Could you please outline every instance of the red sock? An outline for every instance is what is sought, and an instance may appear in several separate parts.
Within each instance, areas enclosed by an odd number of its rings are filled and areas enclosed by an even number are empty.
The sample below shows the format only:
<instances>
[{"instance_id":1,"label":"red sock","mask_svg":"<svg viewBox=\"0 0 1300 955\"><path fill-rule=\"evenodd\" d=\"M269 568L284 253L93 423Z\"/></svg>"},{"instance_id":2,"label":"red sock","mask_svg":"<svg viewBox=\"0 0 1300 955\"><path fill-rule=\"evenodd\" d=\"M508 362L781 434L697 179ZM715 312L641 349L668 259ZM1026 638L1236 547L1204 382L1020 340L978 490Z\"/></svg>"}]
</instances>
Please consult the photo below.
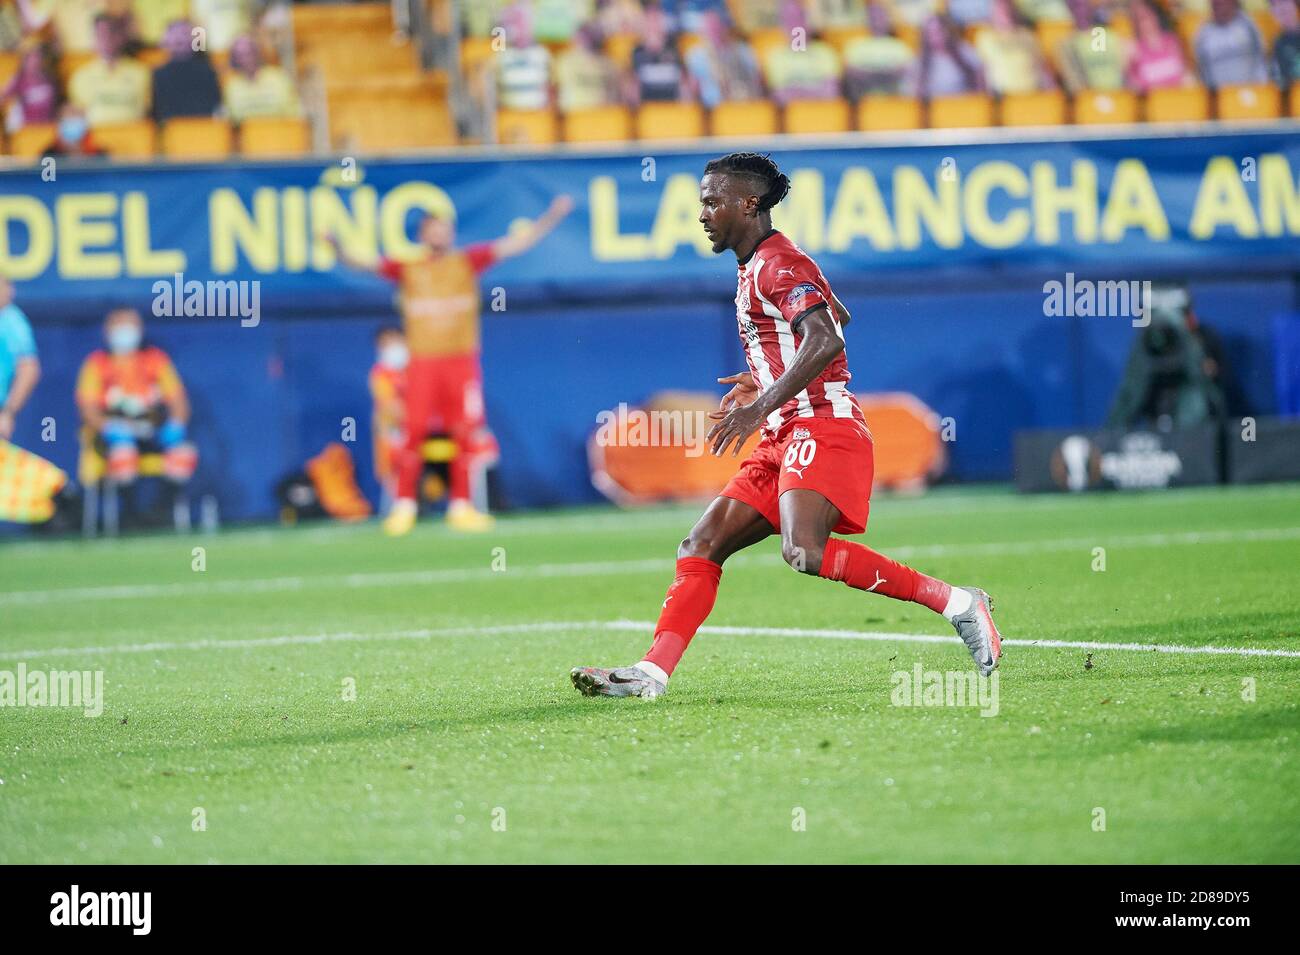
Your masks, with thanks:
<instances>
[{"instance_id":1,"label":"red sock","mask_svg":"<svg viewBox=\"0 0 1300 955\"><path fill-rule=\"evenodd\" d=\"M859 543L833 538L827 541L819 574L823 578L841 581L854 588L882 594L897 599L921 604L938 613L943 613L951 592L951 587L945 582L926 576Z\"/></svg>"},{"instance_id":2,"label":"red sock","mask_svg":"<svg viewBox=\"0 0 1300 955\"><path fill-rule=\"evenodd\" d=\"M676 565L676 576L667 593L656 628L653 645L643 658L671 674L696 632L713 608L722 571L721 565L705 558L678 558Z\"/></svg>"}]
</instances>

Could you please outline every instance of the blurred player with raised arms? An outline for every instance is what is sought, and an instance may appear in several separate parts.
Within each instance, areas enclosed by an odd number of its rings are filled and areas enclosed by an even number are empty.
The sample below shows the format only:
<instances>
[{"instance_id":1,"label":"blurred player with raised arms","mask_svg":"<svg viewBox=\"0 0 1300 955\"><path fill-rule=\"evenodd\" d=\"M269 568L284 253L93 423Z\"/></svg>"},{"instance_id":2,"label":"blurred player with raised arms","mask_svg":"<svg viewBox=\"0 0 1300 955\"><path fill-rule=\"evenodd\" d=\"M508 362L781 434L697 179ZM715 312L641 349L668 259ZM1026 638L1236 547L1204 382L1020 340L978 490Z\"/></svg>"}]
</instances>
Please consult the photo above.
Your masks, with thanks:
<instances>
[{"instance_id":1,"label":"blurred player with raised arms","mask_svg":"<svg viewBox=\"0 0 1300 955\"><path fill-rule=\"evenodd\" d=\"M491 516L477 509L471 501L471 480L497 456L497 444L487 425L482 390L479 276L494 263L527 252L551 232L573 208L573 198L561 194L538 219L495 240L456 247L453 210L425 213L418 228L420 254L410 261L382 258L373 264L360 263L344 254L336 237L328 236L343 264L381 276L398 285L409 359L405 371L405 443L397 456L396 497L383 527L390 536L406 535L413 527L418 515L417 489L424 462L421 449L434 419L457 444L457 454L449 465L448 526L458 531L484 531L493 526Z\"/></svg>"},{"instance_id":2,"label":"blurred player with raised arms","mask_svg":"<svg viewBox=\"0 0 1300 955\"><path fill-rule=\"evenodd\" d=\"M789 180L768 157L753 153L734 153L708 162L701 184L701 222L716 254L732 250L738 261L737 323L750 370L720 380L734 385L711 416L717 421L707 436L715 455L738 454L747 437L761 427L761 442L678 547L676 574L663 602L652 645L640 663L621 668L576 667L571 674L574 685L586 695L657 697L666 691L669 678L691 640L713 608L725 559L779 531L784 559L797 571L927 607L951 621L984 676L992 673L1000 658L1000 637L991 617L992 602L984 590L949 586L857 543L831 537L831 533L860 535L866 528L874 467L872 439L857 401L847 387L850 377L841 327L850 319L815 262L771 224L771 209L788 194Z\"/></svg>"}]
</instances>

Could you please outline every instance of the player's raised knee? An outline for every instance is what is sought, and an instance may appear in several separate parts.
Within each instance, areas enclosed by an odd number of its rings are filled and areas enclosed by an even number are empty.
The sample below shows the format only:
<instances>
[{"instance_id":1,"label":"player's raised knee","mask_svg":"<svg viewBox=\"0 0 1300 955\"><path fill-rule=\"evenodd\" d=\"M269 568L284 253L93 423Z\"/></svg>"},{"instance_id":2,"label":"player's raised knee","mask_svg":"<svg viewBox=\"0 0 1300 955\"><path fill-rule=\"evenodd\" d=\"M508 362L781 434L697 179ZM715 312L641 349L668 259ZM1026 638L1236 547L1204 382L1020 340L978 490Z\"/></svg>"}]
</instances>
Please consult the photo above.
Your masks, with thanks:
<instances>
[{"instance_id":1,"label":"player's raised knee","mask_svg":"<svg viewBox=\"0 0 1300 955\"><path fill-rule=\"evenodd\" d=\"M680 542L677 552L678 559L694 557L710 559L715 559L713 541L711 535L699 534L693 531L690 535Z\"/></svg>"},{"instance_id":2,"label":"player's raised knee","mask_svg":"<svg viewBox=\"0 0 1300 955\"><path fill-rule=\"evenodd\" d=\"M806 542L783 541L782 548L782 555L787 564L796 571L815 575L819 572L822 560L823 545Z\"/></svg>"}]
</instances>

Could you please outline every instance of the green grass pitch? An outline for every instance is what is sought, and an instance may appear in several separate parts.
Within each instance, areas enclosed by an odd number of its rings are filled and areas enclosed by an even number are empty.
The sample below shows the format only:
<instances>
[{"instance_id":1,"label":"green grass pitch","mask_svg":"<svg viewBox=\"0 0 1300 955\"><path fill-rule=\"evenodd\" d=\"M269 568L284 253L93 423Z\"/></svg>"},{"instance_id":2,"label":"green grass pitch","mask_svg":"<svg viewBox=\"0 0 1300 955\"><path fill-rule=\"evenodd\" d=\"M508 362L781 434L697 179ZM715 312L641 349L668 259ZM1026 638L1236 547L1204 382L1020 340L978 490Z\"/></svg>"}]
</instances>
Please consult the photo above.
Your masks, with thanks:
<instances>
[{"instance_id":1,"label":"green grass pitch","mask_svg":"<svg viewBox=\"0 0 1300 955\"><path fill-rule=\"evenodd\" d=\"M894 706L895 672L967 670L972 664L960 643L906 640L952 631L929 611L796 574L781 563L775 537L727 564L716 609L660 701L584 699L569 686L573 664L622 665L639 659L671 575L674 550L699 508L597 509L505 518L490 535L456 538L431 521L403 540L384 540L375 525L236 530L215 535L0 545L0 670L103 670L104 714L35 706L0 708L0 863L155 862L1300 862L1300 655L1300 615L1300 485L1120 496L1022 498L996 488L877 499L865 541L930 573L993 593L1006 648L995 717L970 706ZM1033 640L1259 649L1259 655L1031 645Z\"/></svg>"}]
</instances>

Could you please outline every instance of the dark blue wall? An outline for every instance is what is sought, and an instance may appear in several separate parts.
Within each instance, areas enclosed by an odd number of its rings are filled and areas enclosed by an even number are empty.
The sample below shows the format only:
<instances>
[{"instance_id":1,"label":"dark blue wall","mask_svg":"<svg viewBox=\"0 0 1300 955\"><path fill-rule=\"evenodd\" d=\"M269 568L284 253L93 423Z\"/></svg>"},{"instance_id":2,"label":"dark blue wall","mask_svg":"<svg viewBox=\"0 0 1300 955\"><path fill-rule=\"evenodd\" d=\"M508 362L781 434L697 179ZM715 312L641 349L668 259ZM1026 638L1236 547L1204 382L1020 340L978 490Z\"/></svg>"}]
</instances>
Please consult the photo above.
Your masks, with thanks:
<instances>
[{"instance_id":1,"label":"dark blue wall","mask_svg":"<svg viewBox=\"0 0 1300 955\"><path fill-rule=\"evenodd\" d=\"M944 285L874 292L863 276L830 277L855 317L846 334L855 391L909 391L957 423L957 441L951 448L951 477L963 480L1008 479L1011 472L1011 437L1018 428L1094 425L1104 417L1135 332L1126 320L1045 318L1041 279L1007 279L995 287ZM712 299L665 300L652 304L543 304L512 299L509 312L484 314L484 362L489 420L502 445L501 484L511 503L522 506L570 504L598 499L587 475L585 443L599 411L667 389L718 390L714 378L743 368L729 288ZM366 385L375 328L396 319L388 309L367 305L351 317L342 302L338 317L278 319L268 315L258 328L240 328L235 321L156 321L148 335L171 353L190 391L195 410L193 433L203 457L196 490L217 493L226 519L262 518L274 515L273 485L340 434L343 417L359 422L354 454L363 488L375 498L369 443L369 400ZM1300 306L1292 278L1226 277L1192 283L1197 312L1224 335L1248 412L1266 414L1275 410L1272 317ZM76 416L72 393L77 367L100 337L96 321L32 309L45 377L21 421L17 440L71 470L76 458ZM48 414L58 422L57 442L42 445L39 420Z\"/></svg>"}]
</instances>

